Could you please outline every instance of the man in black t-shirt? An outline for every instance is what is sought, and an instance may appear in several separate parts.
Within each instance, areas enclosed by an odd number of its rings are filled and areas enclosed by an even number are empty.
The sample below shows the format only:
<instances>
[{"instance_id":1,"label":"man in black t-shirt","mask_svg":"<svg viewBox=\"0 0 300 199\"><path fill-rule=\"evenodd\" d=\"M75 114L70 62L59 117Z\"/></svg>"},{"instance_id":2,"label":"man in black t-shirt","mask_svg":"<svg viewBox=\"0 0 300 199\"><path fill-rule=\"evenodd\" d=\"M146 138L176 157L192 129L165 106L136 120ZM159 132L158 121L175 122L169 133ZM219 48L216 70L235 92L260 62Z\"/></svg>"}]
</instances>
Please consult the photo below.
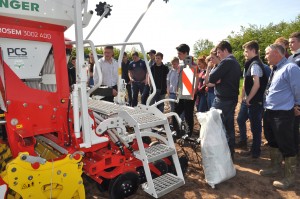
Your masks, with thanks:
<instances>
[{"instance_id":1,"label":"man in black t-shirt","mask_svg":"<svg viewBox=\"0 0 300 199\"><path fill-rule=\"evenodd\" d=\"M156 87L156 93L154 97L152 99L150 103L150 105L154 104L154 103L164 99L167 92L167 87L166 83L167 75L169 71L168 67L164 65L162 61L163 59L163 54L159 52L155 54L155 62L153 66L151 68L152 75L154 80L154 83ZM158 105L159 110L162 112L164 112L164 103L162 103Z\"/></svg>"}]
</instances>

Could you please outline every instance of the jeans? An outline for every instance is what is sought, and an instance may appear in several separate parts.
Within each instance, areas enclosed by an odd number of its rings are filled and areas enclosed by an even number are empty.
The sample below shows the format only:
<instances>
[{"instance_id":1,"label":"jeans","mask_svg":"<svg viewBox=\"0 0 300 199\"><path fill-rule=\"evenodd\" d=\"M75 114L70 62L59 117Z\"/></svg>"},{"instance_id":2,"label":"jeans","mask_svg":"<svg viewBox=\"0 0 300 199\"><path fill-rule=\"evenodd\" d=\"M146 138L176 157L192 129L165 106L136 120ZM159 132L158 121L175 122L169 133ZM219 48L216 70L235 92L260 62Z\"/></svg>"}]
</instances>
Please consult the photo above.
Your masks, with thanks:
<instances>
[{"instance_id":1,"label":"jeans","mask_svg":"<svg viewBox=\"0 0 300 199\"><path fill-rule=\"evenodd\" d=\"M284 157L291 157L296 156L297 152L296 151L294 136L295 138L294 131L294 120L295 118L293 109L288 111L279 110L275 111L267 109L264 113L264 119L263 117L264 127L264 133L270 147L277 148L279 148L280 151Z\"/></svg>"},{"instance_id":2,"label":"jeans","mask_svg":"<svg viewBox=\"0 0 300 199\"><path fill-rule=\"evenodd\" d=\"M161 94L161 90L159 89L157 89L156 92L155 96L151 99L150 105L152 105L156 102L161 101L159 100L165 99L165 94ZM157 107L163 114L164 110L164 103L162 103L158 105Z\"/></svg>"},{"instance_id":3,"label":"jeans","mask_svg":"<svg viewBox=\"0 0 300 199\"><path fill-rule=\"evenodd\" d=\"M138 102L138 97L139 91L142 95L144 90L145 84L142 82L132 82L131 88L132 90L132 107L133 107L137 106Z\"/></svg>"},{"instance_id":4,"label":"jeans","mask_svg":"<svg viewBox=\"0 0 300 199\"><path fill-rule=\"evenodd\" d=\"M143 88L141 99L141 103L145 105L149 96L150 92L150 86L149 85L145 85L144 90Z\"/></svg>"},{"instance_id":5,"label":"jeans","mask_svg":"<svg viewBox=\"0 0 300 199\"><path fill-rule=\"evenodd\" d=\"M126 86L127 94L128 98L127 96L127 102L129 106L132 106L132 93L131 84L127 84Z\"/></svg>"},{"instance_id":6,"label":"jeans","mask_svg":"<svg viewBox=\"0 0 300 199\"><path fill-rule=\"evenodd\" d=\"M207 92L207 103L208 109L209 111L212 106L213 102L215 98L215 94L212 92Z\"/></svg>"},{"instance_id":7,"label":"jeans","mask_svg":"<svg viewBox=\"0 0 300 199\"><path fill-rule=\"evenodd\" d=\"M238 112L237 122L239 127L240 135L240 141L247 141L246 128L246 122L249 118L248 113L248 108L245 102L243 101L241 104L239 114Z\"/></svg>"},{"instance_id":8,"label":"jeans","mask_svg":"<svg viewBox=\"0 0 300 199\"><path fill-rule=\"evenodd\" d=\"M94 86L94 81L93 77L90 77L88 83L88 84L90 87Z\"/></svg>"},{"instance_id":9,"label":"jeans","mask_svg":"<svg viewBox=\"0 0 300 199\"><path fill-rule=\"evenodd\" d=\"M223 100L217 97L215 97L212 107L222 110L223 118L223 123L225 127L226 135L228 139L228 143L231 153L235 152L234 151L235 140L234 121L234 115L235 109L237 102L237 100Z\"/></svg>"},{"instance_id":10,"label":"jeans","mask_svg":"<svg viewBox=\"0 0 300 199\"><path fill-rule=\"evenodd\" d=\"M199 99L199 103L197 108L197 112L206 112L208 110L207 105L207 97L205 93L200 93L199 95L198 93Z\"/></svg>"},{"instance_id":11,"label":"jeans","mask_svg":"<svg viewBox=\"0 0 300 199\"><path fill-rule=\"evenodd\" d=\"M251 150L253 158L254 157L259 157L261 153L261 148L260 150L261 143L262 125L262 118L263 108L262 104L254 103L256 104L251 104L248 108L248 112L253 139Z\"/></svg>"},{"instance_id":12,"label":"jeans","mask_svg":"<svg viewBox=\"0 0 300 199\"><path fill-rule=\"evenodd\" d=\"M189 128L189 132L188 135L191 136L193 131L194 125L194 110L195 100L184 99L180 99L178 103L178 104L175 105L175 111L181 118L181 115L184 111L184 116L185 120L187 123ZM179 130L179 126L177 121L173 115L173 122L174 130Z\"/></svg>"},{"instance_id":13,"label":"jeans","mask_svg":"<svg viewBox=\"0 0 300 199\"><path fill-rule=\"evenodd\" d=\"M174 112L175 110L175 102L170 102L169 101L171 110L169 111ZM175 93L170 93L169 95L169 99L176 99L176 97L177 97Z\"/></svg>"}]
</instances>

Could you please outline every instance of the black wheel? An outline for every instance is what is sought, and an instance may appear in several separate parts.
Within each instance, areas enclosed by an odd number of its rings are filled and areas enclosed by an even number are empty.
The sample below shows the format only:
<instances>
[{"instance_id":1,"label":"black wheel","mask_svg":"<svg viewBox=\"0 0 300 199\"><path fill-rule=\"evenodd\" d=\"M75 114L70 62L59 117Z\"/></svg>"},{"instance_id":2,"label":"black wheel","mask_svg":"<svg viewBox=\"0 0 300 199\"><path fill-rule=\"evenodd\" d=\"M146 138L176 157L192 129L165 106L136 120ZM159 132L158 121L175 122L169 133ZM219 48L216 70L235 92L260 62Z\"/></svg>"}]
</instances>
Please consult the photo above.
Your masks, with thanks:
<instances>
[{"instance_id":1,"label":"black wheel","mask_svg":"<svg viewBox=\"0 0 300 199\"><path fill-rule=\"evenodd\" d=\"M146 182L147 181L145 173L143 166L139 167L136 169L136 170L139 176L139 183L142 184Z\"/></svg>"},{"instance_id":2,"label":"black wheel","mask_svg":"<svg viewBox=\"0 0 300 199\"><path fill-rule=\"evenodd\" d=\"M120 175L110 182L109 187L109 198L112 199L122 199L128 197L132 195L137 191L139 184L139 177L137 173L132 172L128 172Z\"/></svg>"},{"instance_id":3,"label":"black wheel","mask_svg":"<svg viewBox=\"0 0 300 199\"><path fill-rule=\"evenodd\" d=\"M103 179L105 178L102 179L103 181L101 184L97 183L97 187L100 192L104 192L108 191L109 187L110 181L109 179Z\"/></svg>"},{"instance_id":4,"label":"black wheel","mask_svg":"<svg viewBox=\"0 0 300 199\"><path fill-rule=\"evenodd\" d=\"M148 146L151 142L151 138L148 136L143 136L142 139L143 143L148 144Z\"/></svg>"},{"instance_id":5,"label":"black wheel","mask_svg":"<svg viewBox=\"0 0 300 199\"><path fill-rule=\"evenodd\" d=\"M158 161L153 162L153 164L161 173L161 175L166 174L168 171L168 166L165 161L161 160L156 160ZM158 175L153 173L153 177L156 178L154 177L158 177Z\"/></svg>"},{"instance_id":6,"label":"black wheel","mask_svg":"<svg viewBox=\"0 0 300 199\"><path fill-rule=\"evenodd\" d=\"M185 155L181 155L183 156L179 157L179 161L183 175L185 175L186 171L187 173L188 165L188 159ZM177 174L174 163L173 162L172 156L170 156L167 158L171 161L171 165L168 165L168 168L169 172L175 174L173 175L177 175Z\"/></svg>"}]
</instances>

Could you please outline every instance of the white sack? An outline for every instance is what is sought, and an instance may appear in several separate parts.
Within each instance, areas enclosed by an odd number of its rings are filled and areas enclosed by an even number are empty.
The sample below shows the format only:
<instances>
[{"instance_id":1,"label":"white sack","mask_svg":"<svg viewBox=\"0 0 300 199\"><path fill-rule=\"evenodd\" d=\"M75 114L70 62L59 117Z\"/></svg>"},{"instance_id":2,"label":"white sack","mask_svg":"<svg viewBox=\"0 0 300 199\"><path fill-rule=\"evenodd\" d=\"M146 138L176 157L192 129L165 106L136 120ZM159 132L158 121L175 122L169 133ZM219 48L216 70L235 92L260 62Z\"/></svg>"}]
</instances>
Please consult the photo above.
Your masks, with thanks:
<instances>
[{"instance_id":1,"label":"white sack","mask_svg":"<svg viewBox=\"0 0 300 199\"><path fill-rule=\"evenodd\" d=\"M206 182L213 188L219 183L229 179L236 175L236 171L232 161L230 152L227 141L224 127L222 122L221 115L221 110L213 109L205 113L200 113L200 112L196 114L198 120L201 126L200 135L202 160L205 177Z\"/></svg>"}]
</instances>

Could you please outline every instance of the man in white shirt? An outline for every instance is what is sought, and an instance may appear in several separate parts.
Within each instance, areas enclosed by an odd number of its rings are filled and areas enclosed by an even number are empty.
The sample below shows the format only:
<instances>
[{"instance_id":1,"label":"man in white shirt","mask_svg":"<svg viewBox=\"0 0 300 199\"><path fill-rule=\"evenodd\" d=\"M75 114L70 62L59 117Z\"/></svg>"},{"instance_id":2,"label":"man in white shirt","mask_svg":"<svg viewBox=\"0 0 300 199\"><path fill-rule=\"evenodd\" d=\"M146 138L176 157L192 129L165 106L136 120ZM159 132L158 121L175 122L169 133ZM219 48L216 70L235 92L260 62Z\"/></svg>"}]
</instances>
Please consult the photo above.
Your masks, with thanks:
<instances>
[{"instance_id":1,"label":"man in white shirt","mask_svg":"<svg viewBox=\"0 0 300 199\"><path fill-rule=\"evenodd\" d=\"M100 68L97 68L95 64L93 74L94 81L94 85L98 84L99 82L99 75L102 75L102 81L101 85L112 89L112 94L113 95L104 97L103 100L113 102L113 97L117 96L117 92L118 74L118 64L116 60L113 57L114 52L113 51L113 46L105 46L104 49L104 57L102 57L99 61ZM98 73L101 71L101 74Z\"/></svg>"}]
</instances>

